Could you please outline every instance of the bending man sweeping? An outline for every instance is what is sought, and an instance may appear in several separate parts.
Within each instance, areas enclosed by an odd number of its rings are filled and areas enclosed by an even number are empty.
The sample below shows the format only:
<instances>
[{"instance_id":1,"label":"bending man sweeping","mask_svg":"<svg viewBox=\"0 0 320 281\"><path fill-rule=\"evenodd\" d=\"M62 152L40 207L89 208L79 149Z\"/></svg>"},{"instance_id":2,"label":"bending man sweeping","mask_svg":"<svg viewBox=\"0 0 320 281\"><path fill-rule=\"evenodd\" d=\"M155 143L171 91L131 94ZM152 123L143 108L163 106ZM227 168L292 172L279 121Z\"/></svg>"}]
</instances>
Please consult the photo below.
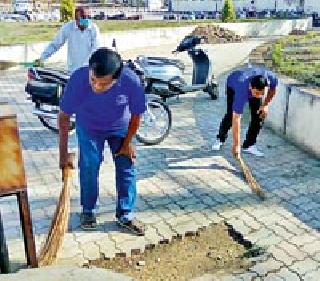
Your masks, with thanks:
<instances>
[{"instance_id":1,"label":"bending man sweeping","mask_svg":"<svg viewBox=\"0 0 320 281\"><path fill-rule=\"evenodd\" d=\"M217 138L212 146L212 150L219 150L226 140L229 129L232 127L233 140L232 151L233 155L236 156L240 154L240 139L241 117L245 104L249 103L251 114L251 119L247 133L242 147L244 152L260 157L264 156L264 153L258 150L256 146L256 141L262 125L263 120L265 119L268 113L268 106L276 93L276 88L278 84L278 79L274 73L262 67L245 67L234 71L228 76L226 85L227 103L227 111L220 124L219 132ZM267 95L263 101L263 99L266 89L267 91Z\"/></svg>"},{"instance_id":2,"label":"bending man sweeping","mask_svg":"<svg viewBox=\"0 0 320 281\"><path fill-rule=\"evenodd\" d=\"M86 229L96 229L95 209L99 190L99 170L102 162L105 143L107 143L111 151L115 165L117 197L116 214L117 221L122 226L139 235L144 235L144 225L133 217L133 211L136 199L136 171L134 162L135 156L135 150L131 141L138 129L141 115L146 109L144 90L139 78L129 67L123 66L121 58L119 54L107 48L101 48L93 53L89 61L89 67L83 67L75 71L68 82L60 104L59 123L60 145L60 168L67 166L68 140L68 131L71 115L76 114L76 129L79 147L79 168L82 212L81 217L81 228Z\"/></svg>"}]
</instances>

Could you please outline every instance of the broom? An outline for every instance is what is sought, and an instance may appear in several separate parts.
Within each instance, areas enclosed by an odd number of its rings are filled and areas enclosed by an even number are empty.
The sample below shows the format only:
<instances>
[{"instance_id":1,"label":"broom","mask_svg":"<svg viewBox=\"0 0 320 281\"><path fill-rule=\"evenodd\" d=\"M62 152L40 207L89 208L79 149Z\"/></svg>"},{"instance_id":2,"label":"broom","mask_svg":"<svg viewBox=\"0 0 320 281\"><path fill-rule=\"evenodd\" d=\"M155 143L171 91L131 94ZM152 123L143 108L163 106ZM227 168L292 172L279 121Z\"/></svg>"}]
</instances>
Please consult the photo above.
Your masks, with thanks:
<instances>
[{"instance_id":1,"label":"broom","mask_svg":"<svg viewBox=\"0 0 320 281\"><path fill-rule=\"evenodd\" d=\"M264 200L266 197L266 196L263 190L259 184L253 176L248 166L239 154L235 156L236 160L238 161L242 171L248 184L252 191L256 193L260 199Z\"/></svg>"},{"instance_id":2,"label":"broom","mask_svg":"<svg viewBox=\"0 0 320 281\"><path fill-rule=\"evenodd\" d=\"M39 259L39 266L45 266L50 265L56 260L57 254L63 242L64 235L68 229L68 225L70 209L70 190L72 183L73 170L73 166L75 155L74 153L68 153L68 164L63 170L63 187L61 191L57 207L56 208L53 220L51 224L49 232L45 243L40 251Z\"/></svg>"}]
</instances>

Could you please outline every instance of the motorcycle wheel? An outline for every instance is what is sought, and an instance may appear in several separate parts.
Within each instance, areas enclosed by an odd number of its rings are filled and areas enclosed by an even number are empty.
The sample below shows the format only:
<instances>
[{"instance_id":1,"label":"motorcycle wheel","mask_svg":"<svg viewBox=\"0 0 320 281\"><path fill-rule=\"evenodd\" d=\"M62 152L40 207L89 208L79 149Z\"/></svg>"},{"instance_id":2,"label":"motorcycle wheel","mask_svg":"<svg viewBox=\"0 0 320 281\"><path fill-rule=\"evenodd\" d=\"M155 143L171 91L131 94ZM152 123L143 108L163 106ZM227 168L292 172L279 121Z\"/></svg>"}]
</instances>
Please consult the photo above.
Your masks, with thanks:
<instances>
[{"instance_id":1,"label":"motorcycle wheel","mask_svg":"<svg viewBox=\"0 0 320 281\"><path fill-rule=\"evenodd\" d=\"M212 100L217 100L219 96L218 85L214 84L216 83L212 83L207 87L207 91L209 95Z\"/></svg>"},{"instance_id":2,"label":"motorcycle wheel","mask_svg":"<svg viewBox=\"0 0 320 281\"><path fill-rule=\"evenodd\" d=\"M153 99L147 102L147 110L143 115L141 121L139 129L136 135L136 139L141 143L148 145L153 145L161 143L168 135L170 131L172 123L172 119L171 112L168 106L162 101Z\"/></svg>"},{"instance_id":3,"label":"motorcycle wheel","mask_svg":"<svg viewBox=\"0 0 320 281\"><path fill-rule=\"evenodd\" d=\"M40 117L38 117L42 124L47 128L56 133L60 132L59 131L58 125L57 123L57 119L48 118L39 116ZM75 122L71 121L70 124L69 132L73 132L75 128Z\"/></svg>"},{"instance_id":4,"label":"motorcycle wheel","mask_svg":"<svg viewBox=\"0 0 320 281\"><path fill-rule=\"evenodd\" d=\"M9 273L10 271L10 267L9 256L6 241L4 233L4 231L1 217L1 213L0 216L0 273Z\"/></svg>"}]
</instances>

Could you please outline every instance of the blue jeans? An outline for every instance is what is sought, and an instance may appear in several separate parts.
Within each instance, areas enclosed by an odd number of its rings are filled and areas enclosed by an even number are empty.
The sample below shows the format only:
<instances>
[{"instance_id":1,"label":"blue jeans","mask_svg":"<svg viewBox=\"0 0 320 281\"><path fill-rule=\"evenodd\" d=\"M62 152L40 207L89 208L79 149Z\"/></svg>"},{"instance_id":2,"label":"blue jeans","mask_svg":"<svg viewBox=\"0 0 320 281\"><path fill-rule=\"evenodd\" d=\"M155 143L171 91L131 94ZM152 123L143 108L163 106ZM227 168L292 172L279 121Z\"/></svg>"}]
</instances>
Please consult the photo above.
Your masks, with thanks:
<instances>
[{"instance_id":1,"label":"blue jeans","mask_svg":"<svg viewBox=\"0 0 320 281\"><path fill-rule=\"evenodd\" d=\"M132 220L133 216L133 211L136 200L136 169L131 159L126 156L114 156L119 150L123 141L123 137L117 136L113 134L102 132L90 132L78 125L76 126L79 149L79 160L81 199L81 203L84 212L92 212L95 207L99 193L99 184L98 180L100 167L103 160L103 156L105 141L107 141L112 154L115 165L117 199L116 211L116 217L123 220Z\"/></svg>"}]
</instances>

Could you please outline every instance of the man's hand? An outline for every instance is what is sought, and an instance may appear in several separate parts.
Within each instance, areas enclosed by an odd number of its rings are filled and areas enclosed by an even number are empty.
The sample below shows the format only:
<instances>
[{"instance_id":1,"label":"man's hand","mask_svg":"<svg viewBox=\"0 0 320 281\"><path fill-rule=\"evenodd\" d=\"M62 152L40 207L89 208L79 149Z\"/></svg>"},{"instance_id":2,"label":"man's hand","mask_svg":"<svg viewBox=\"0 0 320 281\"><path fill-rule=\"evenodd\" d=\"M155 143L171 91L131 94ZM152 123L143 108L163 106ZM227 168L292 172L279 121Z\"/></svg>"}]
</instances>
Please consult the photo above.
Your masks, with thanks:
<instances>
[{"instance_id":1,"label":"man's hand","mask_svg":"<svg viewBox=\"0 0 320 281\"><path fill-rule=\"evenodd\" d=\"M74 162L75 154L73 153L63 153L61 154L60 155L60 161L59 165L61 170L62 170L62 181L64 181L65 172L65 168L75 169L74 168Z\"/></svg>"},{"instance_id":2,"label":"man's hand","mask_svg":"<svg viewBox=\"0 0 320 281\"><path fill-rule=\"evenodd\" d=\"M232 154L237 160L240 156L240 146L238 145L233 145L232 148Z\"/></svg>"},{"instance_id":3,"label":"man's hand","mask_svg":"<svg viewBox=\"0 0 320 281\"><path fill-rule=\"evenodd\" d=\"M43 59L42 61L39 57L39 59L37 59L33 62L33 66L38 67L43 67L44 65Z\"/></svg>"},{"instance_id":4,"label":"man's hand","mask_svg":"<svg viewBox=\"0 0 320 281\"><path fill-rule=\"evenodd\" d=\"M118 153L116 153L116 156L123 155L128 157L133 161L135 160L136 156L135 150L134 146L130 143L128 144L123 144L120 149Z\"/></svg>"},{"instance_id":5,"label":"man's hand","mask_svg":"<svg viewBox=\"0 0 320 281\"><path fill-rule=\"evenodd\" d=\"M259 117L262 119L265 119L267 117L268 111L268 106L264 105L262 105L257 112L258 115L259 113Z\"/></svg>"},{"instance_id":6,"label":"man's hand","mask_svg":"<svg viewBox=\"0 0 320 281\"><path fill-rule=\"evenodd\" d=\"M68 160L68 152L63 152L61 153L60 154L59 161L59 165L60 169L63 169L69 165Z\"/></svg>"}]
</instances>

